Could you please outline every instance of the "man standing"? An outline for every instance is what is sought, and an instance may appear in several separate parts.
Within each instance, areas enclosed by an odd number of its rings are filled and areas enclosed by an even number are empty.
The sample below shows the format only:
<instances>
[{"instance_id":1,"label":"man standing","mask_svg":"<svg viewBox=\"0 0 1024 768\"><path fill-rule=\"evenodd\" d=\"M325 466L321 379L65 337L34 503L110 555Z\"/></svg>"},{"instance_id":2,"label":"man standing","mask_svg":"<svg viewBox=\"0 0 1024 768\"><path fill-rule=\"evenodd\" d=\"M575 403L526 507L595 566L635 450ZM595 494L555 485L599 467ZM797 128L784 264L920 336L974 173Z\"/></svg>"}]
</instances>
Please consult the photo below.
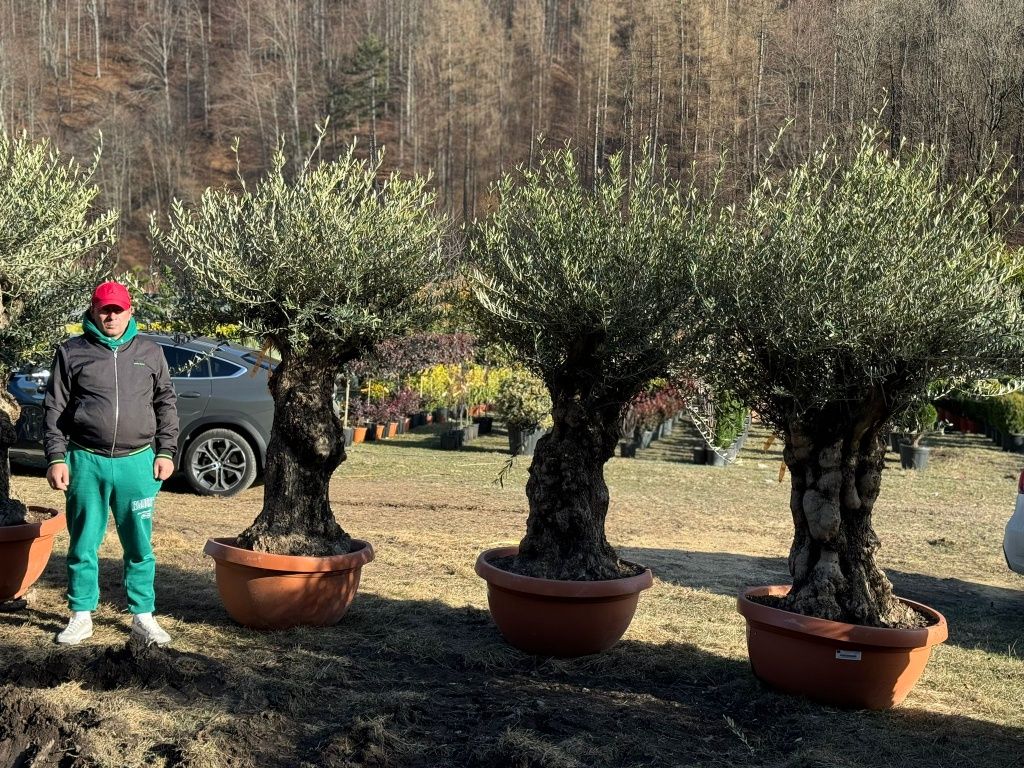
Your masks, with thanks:
<instances>
[{"instance_id":1,"label":"man standing","mask_svg":"<svg viewBox=\"0 0 1024 768\"><path fill-rule=\"evenodd\" d=\"M70 543L67 557L68 601L72 613L67 627L55 637L58 644L75 645L92 636L92 614L99 601L98 550L106 532L108 515L111 510L123 550L124 577L129 609L133 615L131 632L149 644L166 645L172 639L153 619L155 560L151 545L152 517L160 483L173 473L178 430L175 396L166 361L159 345L138 336L129 293L123 285L108 281L95 288L90 308L83 317L84 334L58 346L45 398L45 450L48 463L47 478L52 489L66 491L66 509Z\"/></svg>"}]
</instances>

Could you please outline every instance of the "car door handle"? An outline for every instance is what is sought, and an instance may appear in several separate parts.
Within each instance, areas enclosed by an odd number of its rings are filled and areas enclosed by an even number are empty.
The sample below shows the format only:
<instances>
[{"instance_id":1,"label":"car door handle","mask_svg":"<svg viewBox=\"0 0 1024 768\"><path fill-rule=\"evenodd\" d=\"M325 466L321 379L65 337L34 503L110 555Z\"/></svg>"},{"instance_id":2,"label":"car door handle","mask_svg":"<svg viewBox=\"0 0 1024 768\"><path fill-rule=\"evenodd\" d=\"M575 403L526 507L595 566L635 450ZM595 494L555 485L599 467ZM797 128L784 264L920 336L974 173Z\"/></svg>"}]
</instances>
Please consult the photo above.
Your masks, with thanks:
<instances>
[{"instance_id":1,"label":"car door handle","mask_svg":"<svg viewBox=\"0 0 1024 768\"><path fill-rule=\"evenodd\" d=\"M202 397L202 394L198 392L183 392L178 395L179 398L197 398Z\"/></svg>"}]
</instances>

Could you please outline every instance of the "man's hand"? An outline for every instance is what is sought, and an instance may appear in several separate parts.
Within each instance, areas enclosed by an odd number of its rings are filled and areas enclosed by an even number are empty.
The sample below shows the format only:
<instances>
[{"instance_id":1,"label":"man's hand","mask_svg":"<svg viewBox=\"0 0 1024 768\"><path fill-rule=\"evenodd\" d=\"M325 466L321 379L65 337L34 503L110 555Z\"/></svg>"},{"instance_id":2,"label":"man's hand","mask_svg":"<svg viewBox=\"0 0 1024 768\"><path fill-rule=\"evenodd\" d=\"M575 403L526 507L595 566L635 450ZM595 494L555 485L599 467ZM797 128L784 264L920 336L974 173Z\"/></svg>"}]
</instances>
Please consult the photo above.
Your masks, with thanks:
<instances>
[{"instance_id":1,"label":"man's hand","mask_svg":"<svg viewBox=\"0 0 1024 768\"><path fill-rule=\"evenodd\" d=\"M171 477L174 471L174 464L172 460L164 457L157 457L154 462L153 468L155 480L162 481L166 480Z\"/></svg>"},{"instance_id":2,"label":"man's hand","mask_svg":"<svg viewBox=\"0 0 1024 768\"><path fill-rule=\"evenodd\" d=\"M67 491L70 477L67 463L59 462L50 465L47 470L46 476L49 484L52 489L62 491Z\"/></svg>"}]
</instances>

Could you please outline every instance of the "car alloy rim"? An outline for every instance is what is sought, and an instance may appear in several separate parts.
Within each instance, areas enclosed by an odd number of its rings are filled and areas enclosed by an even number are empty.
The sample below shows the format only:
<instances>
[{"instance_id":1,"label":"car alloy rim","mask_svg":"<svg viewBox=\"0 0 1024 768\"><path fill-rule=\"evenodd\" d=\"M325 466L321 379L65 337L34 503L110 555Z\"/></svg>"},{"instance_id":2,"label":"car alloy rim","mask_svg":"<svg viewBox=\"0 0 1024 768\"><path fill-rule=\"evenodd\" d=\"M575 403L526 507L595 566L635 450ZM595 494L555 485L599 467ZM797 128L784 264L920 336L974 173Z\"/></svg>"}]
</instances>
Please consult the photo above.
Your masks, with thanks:
<instances>
[{"instance_id":1,"label":"car alloy rim","mask_svg":"<svg viewBox=\"0 0 1024 768\"><path fill-rule=\"evenodd\" d=\"M190 465L192 475L203 488L213 491L227 491L239 483L245 475L247 467L246 457L241 447L235 441L225 438L210 438L201 442L193 453Z\"/></svg>"}]
</instances>

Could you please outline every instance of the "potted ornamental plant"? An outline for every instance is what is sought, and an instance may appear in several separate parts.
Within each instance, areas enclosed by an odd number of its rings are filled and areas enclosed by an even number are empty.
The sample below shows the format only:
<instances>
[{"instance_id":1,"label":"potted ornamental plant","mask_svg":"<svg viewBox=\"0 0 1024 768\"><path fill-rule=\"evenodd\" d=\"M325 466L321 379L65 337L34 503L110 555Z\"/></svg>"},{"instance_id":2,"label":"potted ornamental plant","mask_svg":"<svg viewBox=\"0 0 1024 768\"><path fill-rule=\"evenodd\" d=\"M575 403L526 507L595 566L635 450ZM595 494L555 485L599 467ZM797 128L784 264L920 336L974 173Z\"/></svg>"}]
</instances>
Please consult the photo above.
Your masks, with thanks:
<instances>
[{"instance_id":1,"label":"potted ornamental plant","mask_svg":"<svg viewBox=\"0 0 1024 768\"><path fill-rule=\"evenodd\" d=\"M908 406L899 420L900 426L905 438L900 444L899 451L902 469L923 470L928 467L928 461L931 449L921 445L922 440L928 435L934 432L937 418L937 410L928 400L920 400Z\"/></svg>"},{"instance_id":2,"label":"potted ornamental plant","mask_svg":"<svg viewBox=\"0 0 1024 768\"><path fill-rule=\"evenodd\" d=\"M526 534L519 545L482 552L475 570L488 584L488 601L496 624L510 643L531 653L571 656L600 652L618 641L631 620L640 592L653 584L650 570L620 559L604 534L610 499L603 468L619 443L622 409L654 378L664 376L686 338L678 332L692 303L687 287L691 266L704 251L713 209L691 188L688 195L675 184L660 183L668 174L662 158L649 154L625 172L620 155L613 158L590 190L584 185L571 149L544 154L537 168L506 174L494 189L498 209L470 233L471 279L481 333L538 376L550 394L553 428L537 442L526 488L529 510Z\"/></svg>"},{"instance_id":3,"label":"potted ornamental plant","mask_svg":"<svg viewBox=\"0 0 1024 768\"><path fill-rule=\"evenodd\" d=\"M639 447L637 435L639 420L634 404L630 403L624 408L620 417L620 432L619 455L624 458L636 458L636 453Z\"/></svg>"},{"instance_id":4,"label":"potted ornamental plant","mask_svg":"<svg viewBox=\"0 0 1024 768\"><path fill-rule=\"evenodd\" d=\"M725 467L733 459L741 446L740 442L746 434L748 410L730 392L720 392L714 399L714 421L710 431L711 441L705 445L706 464L716 467Z\"/></svg>"},{"instance_id":5,"label":"potted ornamental plant","mask_svg":"<svg viewBox=\"0 0 1024 768\"><path fill-rule=\"evenodd\" d=\"M551 416L551 398L543 381L524 368L517 367L510 370L497 387L495 394L495 407L506 427L511 455L533 455L535 445L543 431L542 424Z\"/></svg>"},{"instance_id":6,"label":"potted ornamental plant","mask_svg":"<svg viewBox=\"0 0 1024 768\"><path fill-rule=\"evenodd\" d=\"M1021 302L1022 256L1006 247L1002 234L1009 213L1000 203L1008 187L999 173L988 170L952 185L941 183L942 156L935 148L902 146L896 158L879 128L865 127L849 152L830 141L799 166L778 177L765 176L728 221L713 258L698 264L696 290L705 305L704 323L694 331L709 338L703 369L728 387L784 438L784 458L792 486L790 508L795 528L788 564L793 584L748 589L739 597L739 610L747 619L750 660L756 675L773 686L839 705L885 709L899 703L921 672L933 646L947 637L946 620L934 609L897 596L875 558L880 547L871 516L882 487L886 426L924 396L931 382L941 381L950 388L1011 370L1019 374L1024 323Z\"/></svg>"},{"instance_id":7,"label":"potted ornamental plant","mask_svg":"<svg viewBox=\"0 0 1024 768\"><path fill-rule=\"evenodd\" d=\"M47 141L32 143L24 134L13 139L0 129L0 604L8 603L8 608L25 606L21 597L40 576L50 557L54 535L67 526L64 511L28 505L12 497L8 454L19 438L20 405L6 387L11 375L22 365L50 362L55 346L66 338L65 324L80 314L95 286L107 276L109 248L115 239L117 214L112 211L95 213L94 206L99 189L91 183L96 164L87 169L64 159Z\"/></svg>"},{"instance_id":8,"label":"potted ornamental plant","mask_svg":"<svg viewBox=\"0 0 1024 768\"><path fill-rule=\"evenodd\" d=\"M208 189L194 208L175 200L166 229L151 221L151 238L158 257L174 268L181 296L178 327L194 334L215 334L219 325L232 323L281 357L269 381L276 408L266 460L263 506L251 526L236 536L209 539L205 551L216 559L218 587L229 614L239 623L258 628L333 624L341 618L356 592L361 567L373 558L371 544L351 537L337 522L329 500L329 484L335 469L346 459L341 423L332 405L335 377L352 361L386 337L398 334L420 319L426 301L425 290L441 276L442 225L432 212L434 198L421 177L380 176L380 161L360 161L352 149L337 159L317 164L319 143L304 165L286 174L284 151L279 148L266 175L253 187L241 182L239 191Z\"/></svg>"}]
</instances>

